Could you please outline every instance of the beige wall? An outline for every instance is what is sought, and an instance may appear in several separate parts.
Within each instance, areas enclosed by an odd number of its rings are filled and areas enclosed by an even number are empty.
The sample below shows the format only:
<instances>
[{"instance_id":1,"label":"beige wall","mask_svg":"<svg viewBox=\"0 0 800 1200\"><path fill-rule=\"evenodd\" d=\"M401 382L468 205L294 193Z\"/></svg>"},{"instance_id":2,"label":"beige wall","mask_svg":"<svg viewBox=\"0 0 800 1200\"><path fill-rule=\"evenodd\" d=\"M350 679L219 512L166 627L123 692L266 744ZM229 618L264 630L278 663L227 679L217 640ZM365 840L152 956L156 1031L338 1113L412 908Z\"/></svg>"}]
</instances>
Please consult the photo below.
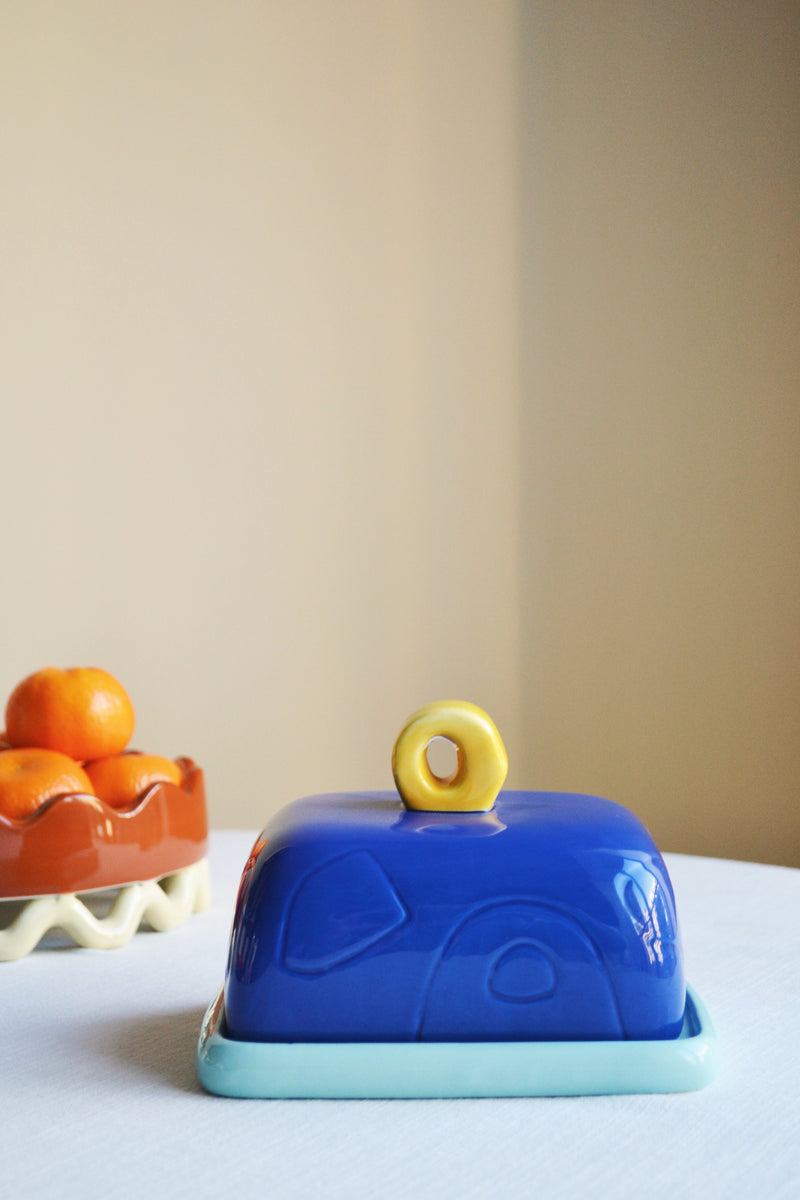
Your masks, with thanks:
<instances>
[{"instance_id":1,"label":"beige wall","mask_svg":"<svg viewBox=\"0 0 800 1200\"><path fill-rule=\"evenodd\" d=\"M492 710L513 748L519 727L516 255L515 39L513 6L349 3L25 3L0 5L4 274L0 365L5 449L0 491L3 529L0 690L37 665L99 662L126 682L139 712L138 745L172 754L188 751L206 767L213 822L252 827L299 792L392 785L389 752L406 715L440 695L467 695Z\"/></svg>"},{"instance_id":2,"label":"beige wall","mask_svg":"<svg viewBox=\"0 0 800 1200\"><path fill-rule=\"evenodd\" d=\"M100 662L123 678L139 710L137 745L195 756L207 769L212 822L253 827L298 792L390 785L389 750L404 716L429 698L463 694L490 709L509 744L514 785L601 790L635 807L667 848L800 862L797 584L797 38L789 6L375 2L89 4L0 3L0 154L3 254L0 374L3 427L0 691L37 665Z\"/></svg>"}]
</instances>

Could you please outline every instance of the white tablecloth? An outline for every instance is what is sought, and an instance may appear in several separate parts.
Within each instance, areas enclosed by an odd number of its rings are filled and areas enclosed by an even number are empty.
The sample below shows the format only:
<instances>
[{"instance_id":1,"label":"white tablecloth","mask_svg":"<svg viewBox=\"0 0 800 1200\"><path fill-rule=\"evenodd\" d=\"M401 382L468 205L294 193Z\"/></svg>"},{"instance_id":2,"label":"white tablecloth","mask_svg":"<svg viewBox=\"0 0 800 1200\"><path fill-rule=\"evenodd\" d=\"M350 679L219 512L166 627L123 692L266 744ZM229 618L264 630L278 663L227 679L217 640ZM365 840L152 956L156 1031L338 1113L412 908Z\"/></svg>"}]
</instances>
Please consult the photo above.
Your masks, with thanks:
<instances>
[{"instance_id":1,"label":"white tablecloth","mask_svg":"<svg viewBox=\"0 0 800 1200\"><path fill-rule=\"evenodd\" d=\"M39 949L20 962L0 964L0 1196L22 1200L75 1196L77 1200L249 1196L404 1200L539 1197L693 1197L800 1197L800 870L681 856L667 856L678 904L689 979L705 1001L722 1043L722 1071L717 1081L701 1092L677 1095L520 1100L399 1101L242 1101L210 1097L195 1082L194 1052L203 1012L222 982L236 886L255 834L219 831L211 836L212 908L171 933L140 933L121 950Z\"/></svg>"}]
</instances>

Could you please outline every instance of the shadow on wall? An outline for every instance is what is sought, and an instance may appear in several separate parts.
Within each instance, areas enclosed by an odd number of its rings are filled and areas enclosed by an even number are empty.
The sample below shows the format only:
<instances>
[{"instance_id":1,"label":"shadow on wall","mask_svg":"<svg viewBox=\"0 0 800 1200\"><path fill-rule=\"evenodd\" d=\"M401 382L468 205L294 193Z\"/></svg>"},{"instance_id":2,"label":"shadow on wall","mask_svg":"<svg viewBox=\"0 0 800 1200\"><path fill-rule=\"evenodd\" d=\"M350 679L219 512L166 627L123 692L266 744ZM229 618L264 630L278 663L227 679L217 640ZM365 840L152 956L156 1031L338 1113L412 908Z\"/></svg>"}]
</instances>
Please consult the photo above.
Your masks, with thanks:
<instances>
[{"instance_id":1,"label":"shadow on wall","mask_svg":"<svg viewBox=\"0 0 800 1200\"><path fill-rule=\"evenodd\" d=\"M664 849L800 865L800 540L800 415L796 387L800 372L800 256L790 250L800 245L800 80L796 21L789 9L606 6L544 2L521 5L520 96L523 423L520 468L524 512L522 637L528 786L600 792L635 809Z\"/></svg>"}]
</instances>

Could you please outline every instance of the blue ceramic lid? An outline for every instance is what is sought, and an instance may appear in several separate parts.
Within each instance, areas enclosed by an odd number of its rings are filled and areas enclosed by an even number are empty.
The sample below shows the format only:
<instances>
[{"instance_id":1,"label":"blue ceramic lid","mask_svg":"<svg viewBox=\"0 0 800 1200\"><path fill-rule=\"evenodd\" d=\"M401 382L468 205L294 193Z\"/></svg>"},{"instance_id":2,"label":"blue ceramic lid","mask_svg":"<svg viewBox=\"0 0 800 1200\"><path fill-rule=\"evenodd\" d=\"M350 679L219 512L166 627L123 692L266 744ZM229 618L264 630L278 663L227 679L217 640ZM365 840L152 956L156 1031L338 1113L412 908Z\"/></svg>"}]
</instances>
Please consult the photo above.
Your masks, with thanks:
<instances>
[{"instance_id":1,"label":"blue ceramic lid","mask_svg":"<svg viewBox=\"0 0 800 1200\"><path fill-rule=\"evenodd\" d=\"M263 830L246 865L237 900L224 993L225 1037L246 1042L427 1042L659 1040L677 1038L683 1025L686 993L673 894L666 867L649 833L632 813L611 801L584 795L500 790L506 771L505 751L489 718L471 705L448 702L419 711L407 724L395 747L395 777L401 792L318 795L291 803ZM450 737L458 749L458 768L445 780L434 775L424 757L425 747L436 734Z\"/></svg>"}]
</instances>

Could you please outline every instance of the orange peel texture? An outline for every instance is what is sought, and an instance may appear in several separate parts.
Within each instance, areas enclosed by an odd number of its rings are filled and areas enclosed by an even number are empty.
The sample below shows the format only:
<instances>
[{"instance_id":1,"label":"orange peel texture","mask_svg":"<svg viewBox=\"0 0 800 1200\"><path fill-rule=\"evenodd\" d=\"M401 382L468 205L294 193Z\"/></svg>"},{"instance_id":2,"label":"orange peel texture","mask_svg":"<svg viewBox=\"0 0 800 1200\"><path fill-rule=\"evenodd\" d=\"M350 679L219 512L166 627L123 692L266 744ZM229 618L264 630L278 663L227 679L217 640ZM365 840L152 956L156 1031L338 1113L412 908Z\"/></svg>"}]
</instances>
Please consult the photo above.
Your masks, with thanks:
<instances>
[{"instance_id":1,"label":"orange peel texture","mask_svg":"<svg viewBox=\"0 0 800 1200\"><path fill-rule=\"evenodd\" d=\"M63 753L80 762L118 754L128 745L134 729L135 717L131 702L123 686L106 671L93 667L64 669L49 667L35 672L20 682L10 695L6 708L6 737L13 747L40 747Z\"/></svg>"}]
</instances>

